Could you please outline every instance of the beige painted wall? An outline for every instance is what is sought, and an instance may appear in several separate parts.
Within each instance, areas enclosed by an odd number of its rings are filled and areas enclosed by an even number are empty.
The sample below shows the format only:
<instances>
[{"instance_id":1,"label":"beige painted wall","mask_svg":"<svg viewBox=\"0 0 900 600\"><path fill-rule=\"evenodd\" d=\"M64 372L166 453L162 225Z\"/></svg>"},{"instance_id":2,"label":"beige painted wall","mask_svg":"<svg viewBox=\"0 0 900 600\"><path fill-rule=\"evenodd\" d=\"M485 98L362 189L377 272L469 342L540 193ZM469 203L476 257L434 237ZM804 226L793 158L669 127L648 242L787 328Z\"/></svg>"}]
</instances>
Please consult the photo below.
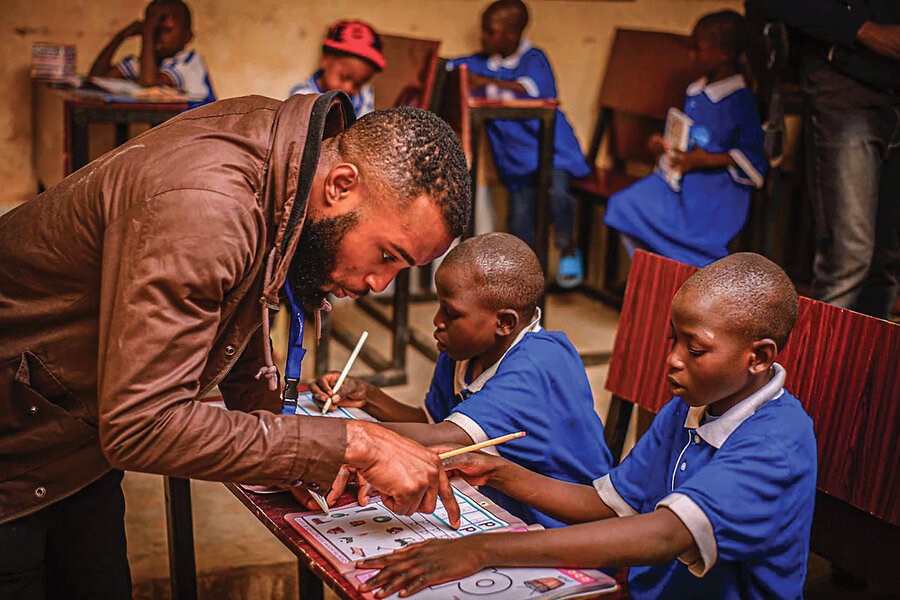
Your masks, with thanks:
<instances>
[{"instance_id":1,"label":"beige painted wall","mask_svg":"<svg viewBox=\"0 0 900 600\"><path fill-rule=\"evenodd\" d=\"M205 55L219 98L253 93L282 98L294 83L308 76L317 64L321 37L329 24L342 17L365 18L381 31L443 40L442 55L450 56L473 52L478 46L479 15L488 2L484 0L293 0L188 0L194 14L195 48ZM139 0L112 2L101 0L3 0L0 15L0 85L4 90L0 102L0 202L19 202L33 197L36 185L31 165L32 147L31 87L28 77L31 43L37 40L77 44L79 72L86 72L96 54L114 32L141 15L146 2ZM587 144L594 122L593 110L615 26L687 32L700 14L723 8L741 9L742 0L637 0L633 2L558 0L529 0L532 19L526 35L547 52L556 72L562 103L583 145ZM136 41L124 50L137 52Z\"/></svg>"}]
</instances>

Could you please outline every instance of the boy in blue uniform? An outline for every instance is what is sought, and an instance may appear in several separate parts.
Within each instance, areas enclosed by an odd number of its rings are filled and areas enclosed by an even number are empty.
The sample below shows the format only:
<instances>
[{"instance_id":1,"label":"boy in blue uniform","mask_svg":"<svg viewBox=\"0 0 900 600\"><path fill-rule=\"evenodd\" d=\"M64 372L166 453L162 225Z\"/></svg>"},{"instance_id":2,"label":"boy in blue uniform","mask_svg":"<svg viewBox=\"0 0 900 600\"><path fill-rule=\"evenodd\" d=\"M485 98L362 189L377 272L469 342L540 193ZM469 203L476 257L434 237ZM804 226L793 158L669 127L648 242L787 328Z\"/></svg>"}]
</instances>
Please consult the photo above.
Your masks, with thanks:
<instances>
[{"instance_id":1,"label":"boy in blue uniform","mask_svg":"<svg viewBox=\"0 0 900 600\"><path fill-rule=\"evenodd\" d=\"M193 37L190 10L182 0L153 0L147 7L144 20L133 22L115 35L95 60L90 72L91 76L122 78L137 82L146 87L161 85L171 86L191 96L191 106L199 106L216 100L203 57L195 51L185 48ZM130 55L115 65L111 62L121 43L131 36L142 36L141 56Z\"/></svg>"},{"instance_id":2,"label":"boy in blue uniform","mask_svg":"<svg viewBox=\"0 0 900 600\"><path fill-rule=\"evenodd\" d=\"M553 71L545 53L521 37L528 22L528 8L519 0L498 0L490 5L482 15L481 53L454 59L447 64L451 70L465 63L469 71L470 87L484 88L486 97L505 100L526 97L556 99L557 91ZM486 128L498 174L510 193L509 231L530 245L534 243L535 225L536 183L539 143L539 121L495 120L488 123ZM573 240L574 214L574 201L569 191L569 179L586 176L590 171L572 128L562 111L557 110L555 130L551 201L556 243L561 255L556 281L564 288L576 287L583 279L583 262Z\"/></svg>"},{"instance_id":3,"label":"boy in blue uniform","mask_svg":"<svg viewBox=\"0 0 900 600\"><path fill-rule=\"evenodd\" d=\"M401 404L373 385L351 377L346 379L338 395L331 395L338 372L325 374L311 387L315 398L321 402L330 397L336 405L361 407L392 429L425 444L451 443L468 445L524 429L528 435L489 450L525 468L567 482L587 484L608 471L612 460L604 441L602 422L595 412L589 383L580 357L564 333L543 331L537 303L544 289L544 275L533 250L511 234L492 233L465 240L448 254L435 274L439 308L434 318L436 343L440 353L424 409ZM562 522L492 489L485 489L485 494L527 522L538 522L547 527L560 526Z\"/></svg>"},{"instance_id":4,"label":"boy in blue uniform","mask_svg":"<svg viewBox=\"0 0 900 600\"><path fill-rule=\"evenodd\" d=\"M667 358L667 381L675 397L664 407L623 463L588 487L551 480L489 455L472 453L445 461L445 467L473 483L490 485L564 521L580 524L551 531L477 536L450 542L427 542L387 556L358 563L360 567L384 569L361 590L381 589L377 598L402 589L401 597L438 582L456 579L492 565L593 567L630 565L629 588L634 598L801 598L815 495L817 452L812 423L797 398L784 389L785 370L774 361L797 317L797 296L789 279L778 266L757 254L739 253L723 259L689 277L672 301L671 350Z\"/></svg>"},{"instance_id":5,"label":"boy in blue uniform","mask_svg":"<svg viewBox=\"0 0 900 600\"><path fill-rule=\"evenodd\" d=\"M350 96L357 118L374 111L374 91L369 82L376 73L384 70L386 63L383 55L381 38L371 26L361 21L351 21L343 20L332 25L323 43L320 69L311 75L309 79L294 86L287 95L321 93L334 90L341 90Z\"/></svg>"},{"instance_id":6,"label":"boy in blue uniform","mask_svg":"<svg viewBox=\"0 0 900 600\"><path fill-rule=\"evenodd\" d=\"M745 38L743 17L734 11L724 11L703 16L695 26L692 37L694 59L707 75L687 87L684 111L693 121L692 149L686 152L678 152L667 147L661 136L651 137L650 147L657 154L672 150L670 163L683 173L680 191L674 191L659 173L654 173L611 197L605 219L607 225L620 231L630 255L637 246L700 267L728 255L727 244L743 227L746 221L753 187L762 187L767 164L763 152L764 133L761 127L756 101L740 73Z\"/></svg>"}]
</instances>

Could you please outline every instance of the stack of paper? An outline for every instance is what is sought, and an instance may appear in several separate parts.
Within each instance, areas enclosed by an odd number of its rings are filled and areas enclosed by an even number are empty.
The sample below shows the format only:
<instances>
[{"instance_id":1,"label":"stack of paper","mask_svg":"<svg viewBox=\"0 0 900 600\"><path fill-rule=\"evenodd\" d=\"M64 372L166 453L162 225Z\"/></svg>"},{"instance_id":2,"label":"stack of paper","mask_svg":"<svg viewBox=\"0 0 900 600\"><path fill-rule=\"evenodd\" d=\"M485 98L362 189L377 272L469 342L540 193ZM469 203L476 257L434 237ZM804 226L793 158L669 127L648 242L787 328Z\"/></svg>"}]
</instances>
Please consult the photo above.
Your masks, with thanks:
<instances>
[{"instance_id":1,"label":"stack of paper","mask_svg":"<svg viewBox=\"0 0 900 600\"><path fill-rule=\"evenodd\" d=\"M44 42L35 42L32 46L32 64L31 77L38 79L62 79L74 76L76 69L76 49L74 45L63 45Z\"/></svg>"}]
</instances>

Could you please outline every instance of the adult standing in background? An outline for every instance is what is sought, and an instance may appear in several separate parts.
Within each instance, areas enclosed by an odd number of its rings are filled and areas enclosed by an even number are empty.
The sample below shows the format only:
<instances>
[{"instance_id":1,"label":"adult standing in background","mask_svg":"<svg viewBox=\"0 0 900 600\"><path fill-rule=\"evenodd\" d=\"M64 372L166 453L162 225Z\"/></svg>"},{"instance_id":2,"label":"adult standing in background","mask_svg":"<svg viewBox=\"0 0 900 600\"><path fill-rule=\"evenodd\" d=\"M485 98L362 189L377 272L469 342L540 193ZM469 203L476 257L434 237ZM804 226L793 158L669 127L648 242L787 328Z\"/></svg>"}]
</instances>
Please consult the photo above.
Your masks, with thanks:
<instances>
[{"instance_id":1,"label":"adult standing in background","mask_svg":"<svg viewBox=\"0 0 900 600\"><path fill-rule=\"evenodd\" d=\"M886 319L900 278L900 252L897 229L900 212L900 16L900 3L895 0L747 0L747 5L798 30L802 35L799 52L803 90L806 98L805 123L807 146L807 181L816 227L816 248L812 294L816 299Z\"/></svg>"}]
</instances>

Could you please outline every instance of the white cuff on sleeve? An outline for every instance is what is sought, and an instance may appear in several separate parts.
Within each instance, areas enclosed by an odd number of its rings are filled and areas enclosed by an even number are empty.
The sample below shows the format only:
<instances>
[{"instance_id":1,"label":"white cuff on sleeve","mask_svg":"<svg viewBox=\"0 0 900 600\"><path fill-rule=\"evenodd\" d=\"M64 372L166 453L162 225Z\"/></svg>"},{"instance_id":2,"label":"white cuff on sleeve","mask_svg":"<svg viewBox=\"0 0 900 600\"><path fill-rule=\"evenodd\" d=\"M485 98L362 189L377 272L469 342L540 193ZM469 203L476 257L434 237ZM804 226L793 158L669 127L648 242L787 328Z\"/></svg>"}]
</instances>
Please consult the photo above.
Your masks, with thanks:
<instances>
[{"instance_id":1,"label":"white cuff on sleeve","mask_svg":"<svg viewBox=\"0 0 900 600\"><path fill-rule=\"evenodd\" d=\"M459 427L469 435L473 443L479 443L490 439L478 423L466 415L459 412L454 412L444 420L447 422L451 422ZM483 452L497 456L500 456L495 446L482 449Z\"/></svg>"},{"instance_id":2,"label":"white cuff on sleeve","mask_svg":"<svg viewBox=\"0 0 900 600\"><path fill-rule=\"evenodd\" d=\"M761 188L764 183L764 178L742 151L737 149L733 149L728 151L729 156L733 159L739 168L749 179L741 176L734 167L729 167L729 172L735 181L747 185L752 185L757 188Z\"/></svg>"},{"instance_id":3,"label":"white cuff on sleeve","mask_svg":"<svg viewBox=\"0 0 900 600\"><path fill-rule=\"evenodd\" d=\"M628 504L619 494L615 489L608 474L593 481L593 485L601 500L615 512L620 517L632 516L637 514L637 511Z\"/></svg>"},{"instance_id":4,"label":"white cuff on sleeve","mask_svg":"<svg viewBox=\"0 0 900 600\"><path fill-rule=\"evenodd\" d=\"M689 571L697 577L703 577L713 566L717 559L717 545L712 524L701 508L688 496L678 493L672 493L658 502L656 508L665 507L676 515L688 529L694 539L696 547L678 557L681 562L688 566Z\"/></svg>"},{"instance_id":5,"label":"white cuff on sleeve","mask_svg":"<svg viewBox=\"0 0 900 600\"><path fill-rule=\"evenodd\" d=\"M539 97L540 93L537 85L532 78L528 77L521 77L516 80L516 82L523 86L526 92L529 96L534 98Z\"/></svg>"}]
</instances>

